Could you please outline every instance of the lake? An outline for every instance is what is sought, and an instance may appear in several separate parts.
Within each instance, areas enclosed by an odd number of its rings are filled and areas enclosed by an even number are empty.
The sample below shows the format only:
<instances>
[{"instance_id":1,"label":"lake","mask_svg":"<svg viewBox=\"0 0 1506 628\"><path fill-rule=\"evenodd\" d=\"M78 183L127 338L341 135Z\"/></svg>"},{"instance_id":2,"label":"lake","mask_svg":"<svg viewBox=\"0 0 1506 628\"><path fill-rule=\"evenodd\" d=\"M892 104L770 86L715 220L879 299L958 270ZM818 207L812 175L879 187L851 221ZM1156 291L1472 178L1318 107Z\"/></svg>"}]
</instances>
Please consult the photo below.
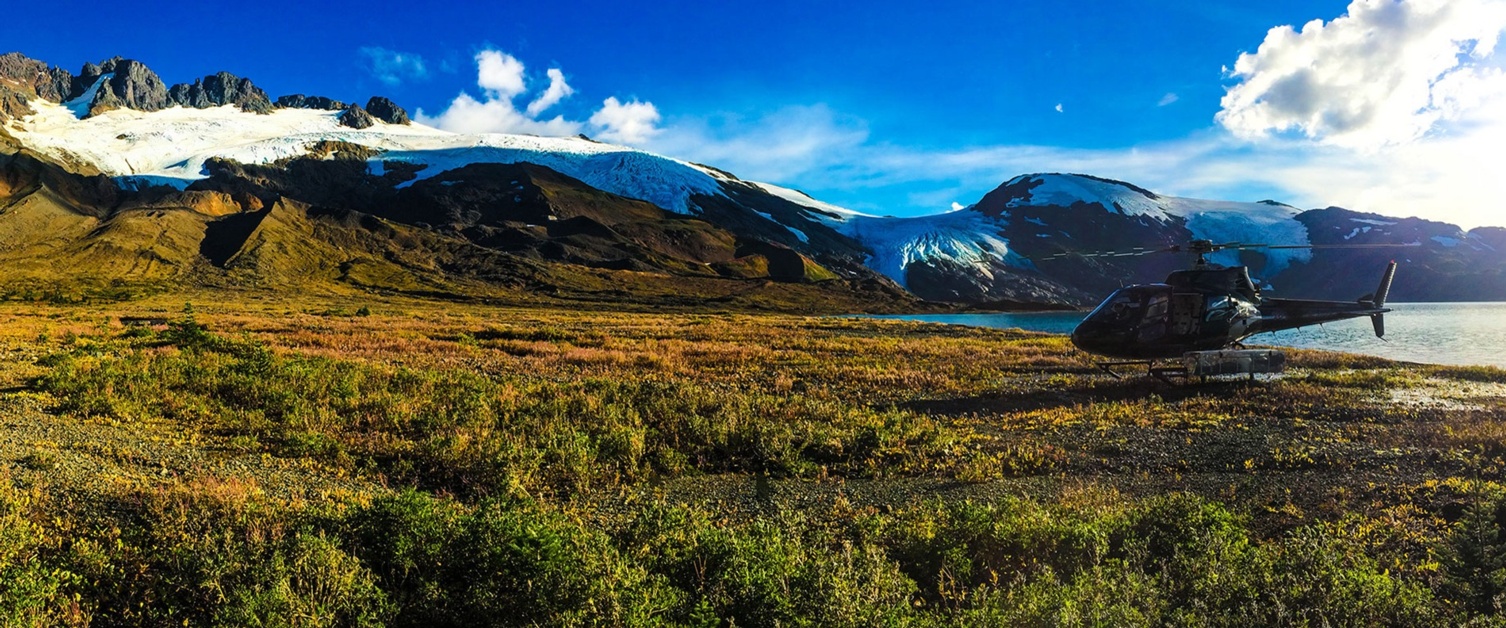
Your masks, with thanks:
<instances>
[{"instance_id":1,"label":"lake","mask_svg":"<svg viewBox=\"0 0 1506 628\"><path fill-rule=\"evenodd\" d=\"M1438 364L1506 366L1506 303L1391 303L1392 312L1385 315L1386 340L1375 338L1369 319L1361 318L1255 336L1246 341L1252 345L1268 345L1322 349L1372 355L1398 360ZM1014 328L1064 334L1069 333L1087 312L1047 312L1037 313L902 315L879 317L995 328Z\"/></svg>"}]
</instances>

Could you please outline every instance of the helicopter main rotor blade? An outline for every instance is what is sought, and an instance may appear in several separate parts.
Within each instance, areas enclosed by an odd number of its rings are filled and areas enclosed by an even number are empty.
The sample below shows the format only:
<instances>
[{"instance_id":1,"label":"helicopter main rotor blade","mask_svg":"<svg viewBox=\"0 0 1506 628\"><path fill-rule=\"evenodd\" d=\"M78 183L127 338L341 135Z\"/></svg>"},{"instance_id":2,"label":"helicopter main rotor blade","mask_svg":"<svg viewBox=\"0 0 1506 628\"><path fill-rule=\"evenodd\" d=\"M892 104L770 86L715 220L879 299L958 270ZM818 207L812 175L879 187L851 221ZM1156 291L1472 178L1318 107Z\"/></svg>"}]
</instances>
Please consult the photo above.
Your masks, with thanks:
<instances>
[{"instance_id":1,"label":"helicopter main rotor blade","mask_svg":"<svg viewBox=\"0 0 1506 628\"><path fill-rule=\"evenodd\" d=\"M1039 259L1044 260L1075 258L1134 257L1160 253L1189 253L1203 255L1229 250L1273 249L1366 249L1412 247L1421 246L1421 243L1389 244L1384 243L1352 244L1320 244L1292 245L1232 242L1214 243L1204 240L1196 240L1187 244L1176 244L1161 248L1150 248L1138 247L1120 251L1106 251L1082 252L1062 251Z\"/></svg>"},{"instance_id":2,"label":"helicopter main rotor blade","mask_svg":"<svg viewBox=\"0 0 1506 628\"><path fill-rule=\"evenodd\" d=\"M1164 248L1150 249L1138 247L1122 251L1115 251L1079 252L1064 251L1043 257L1042 260L1072 258L1127 257L1140 256L1163 252L1173 252L1175 248Z\"/></svg>"},{"instance_id":3,"label":"helicopter main rotor blade","mask_svg":"<svg viewBox=\"0 0 1506 628\"><path fill-rule=\"evenodd\" d=\"M1422 243L1402 243L1398 244L1382 243L1357 243L1355 244L1319 244L1297 245L1249 244L1240 244L1226 248L1243 249L1252 249L1256 248L1269 249L1362 249L1416 247Z\"/></svg>"}]
</instances>

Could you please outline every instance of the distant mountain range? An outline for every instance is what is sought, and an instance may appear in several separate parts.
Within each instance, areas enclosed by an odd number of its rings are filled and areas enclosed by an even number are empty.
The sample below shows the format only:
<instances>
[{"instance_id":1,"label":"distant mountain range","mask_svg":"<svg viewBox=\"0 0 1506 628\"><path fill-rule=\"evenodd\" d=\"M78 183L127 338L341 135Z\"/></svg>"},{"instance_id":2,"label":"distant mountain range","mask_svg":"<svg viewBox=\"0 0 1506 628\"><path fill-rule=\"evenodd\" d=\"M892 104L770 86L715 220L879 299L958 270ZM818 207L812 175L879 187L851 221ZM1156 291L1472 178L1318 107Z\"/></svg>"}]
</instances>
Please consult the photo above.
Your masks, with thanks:
<instances>
[{"instance_id":1,"label":"distant mountain range","mask_svg":"<svg viewBox=\"0 0 1506 628\"><path fill-rule=\"evenodd\" d=\"M1262 243L1418 243L1396 250L1285 250L1224 256L1223 263L1242 262L1281 296L1358 297L1392 256L1403 262L1392 297L1401 300L1506 300L1506 229L1469 230L1414 218L1398 219L1334 208L1303 211L1274 202L1238 203L1165 197L1129 184L1083 175L1041 174L1015 177L963 210L915 218L871 217L818 201L795 190L740 179L724 171L585 138L453 134L413 123L400 105L376 95L359 105L321 96L287 95L272 99L249 80L223 72L169 87L143 63L119 58L84 66L78 75L13 53L0 56L0 285L200 285L312 290L377 290L421 295L675 304L713 303L786 309L914 309L924 300L971 304L1089 304L1122 283L1154 280L1187 261L1174 256L1058 257L1058 253L1168 246L1195 238Z\"/></svg>"}]
</instances>

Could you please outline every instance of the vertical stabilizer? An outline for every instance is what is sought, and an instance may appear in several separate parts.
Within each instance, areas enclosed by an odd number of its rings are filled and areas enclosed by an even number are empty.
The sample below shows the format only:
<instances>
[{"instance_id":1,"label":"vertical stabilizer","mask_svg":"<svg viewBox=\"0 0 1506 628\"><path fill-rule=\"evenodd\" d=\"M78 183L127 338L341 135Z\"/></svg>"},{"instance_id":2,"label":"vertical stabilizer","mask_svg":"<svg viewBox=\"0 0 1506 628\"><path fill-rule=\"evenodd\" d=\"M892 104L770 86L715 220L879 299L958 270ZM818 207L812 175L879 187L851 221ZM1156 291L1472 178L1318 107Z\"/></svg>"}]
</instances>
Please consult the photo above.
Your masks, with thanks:
<instances>
[{"instance_id":1,"label":"vertical stabilizer","mask_svg":"<svg viewBox=\"0 0 1506 628\"><path fill-rule=\"evenodd\" d=\"M1397 263L1393 260L1389 264L1374 295L1373 302L1376 307L1382 307L1385 303L1396 271Z\"/></svg>"},{"instance_id":2,"label":"vertical stabilizer","mask_svg":"<svg viewBox=\"0 0 1506 628\"><path fill-rule=\"evenodd\" d=\"M1398 263L1393 260L1389 264L1371 301L1372 305L1377 308L1382 308L1386 301ZM1384 338L1385 328L1384 328L1383 312L1371 315L1372 322L1375 334L1378 338Z\"/></svg>"}]
</instances>

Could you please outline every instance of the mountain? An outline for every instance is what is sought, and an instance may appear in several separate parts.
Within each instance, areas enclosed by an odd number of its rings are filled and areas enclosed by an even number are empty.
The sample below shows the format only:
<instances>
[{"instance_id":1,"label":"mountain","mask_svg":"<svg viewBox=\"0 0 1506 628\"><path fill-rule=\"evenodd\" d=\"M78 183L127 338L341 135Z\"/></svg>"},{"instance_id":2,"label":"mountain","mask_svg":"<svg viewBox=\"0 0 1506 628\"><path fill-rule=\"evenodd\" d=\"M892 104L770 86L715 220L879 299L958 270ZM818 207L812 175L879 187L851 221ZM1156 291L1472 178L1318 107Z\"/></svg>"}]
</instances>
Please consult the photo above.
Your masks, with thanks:
<instances>
[{"instance_id":1,"label":"mountain","mask_svg":"<svg viewBox=\"0 0 1506 628\"><path fill-rule=\"evenodd\" d=\"M719 169L582 138L451 133L414 123L400 105L380 96L352 102L295 93L272 99L250 80L221 72L169 87L143 63L117 58L86 65L76 74L13 53L0 56L0 282L10 285L211 286L312 290L375 290L437 296L663 304L705 304L811 310L889 310L928 307L922 302L1087 305L1124 283L1154 281L1188 261L1174 256L1084 257L1065 253L1169 246L1195 239L1289 244L1348 242L1419 243L1404 250L1282 250L1218 258L1250 265L1255 276L1284 296L1358 297L1390 256L1405 258L1393 292L1396 299L1506 299L1506 232L1363 214L1336 208L1305 211L1270 201L1241 203L1168 197L1122 182L1084 175L1034 174L1013 178L963 210L915 218L876 217L848 211L787 188L744 180Z\"/></svg>"},{"instance_id":2,"label":"mountain","mask_svg":"<svg viewBox=\"0 0 1506 628\"><path fill-rule=\"evenodd\" d=\"M1056 302L1087 306L1121 285L1159 281L1169 272L1192 262L1189 258L1171 254L1088 257L1072 253L1132 252L1184 244L1194 239L1286 245L1389 244L1407 247L1367 249L1292 249L1229 251L1210 256L1215 263L1247 265L1269 294L1295 298L1355 298L1371 290L1381 270L1392 258L1401 263L1391 299L1407 301L1506 300L1506 229L1488 227L1465 231L1454 225L1415 218L1394 218L1333 207L1306 211L1272 201L1244 203L1163 196L1131 184L1086 175L1035 174L1015 177L964 210L913 219L854 218L845 229L878 252L873 266L922 298L959 302Z\"/></svg>"},{"instance_id":3,"label":"mountain","mask_svg":"<svg viewBox=\"0 0 1506 628\"><path fill-rule=\"evenodd\" d=\"M287 95L272 101L250 81L222 73L169 89L139 62L116 59L86 66L77 76L13 54L0 56L0 87L9 106L0 113L0 279L22 283L69 282L164 285L338 286L428 294L495 296L538 295L569 300L739 304L787 309L888 309L917 307L916 299L862 263L867 253L859 243L805 217L815 210L784 198L793 193L744 181L717 170L585 138L453 134L412 123L401 106L376 95L363 107L319 96Z\"/></svg>"}]
</instances>

